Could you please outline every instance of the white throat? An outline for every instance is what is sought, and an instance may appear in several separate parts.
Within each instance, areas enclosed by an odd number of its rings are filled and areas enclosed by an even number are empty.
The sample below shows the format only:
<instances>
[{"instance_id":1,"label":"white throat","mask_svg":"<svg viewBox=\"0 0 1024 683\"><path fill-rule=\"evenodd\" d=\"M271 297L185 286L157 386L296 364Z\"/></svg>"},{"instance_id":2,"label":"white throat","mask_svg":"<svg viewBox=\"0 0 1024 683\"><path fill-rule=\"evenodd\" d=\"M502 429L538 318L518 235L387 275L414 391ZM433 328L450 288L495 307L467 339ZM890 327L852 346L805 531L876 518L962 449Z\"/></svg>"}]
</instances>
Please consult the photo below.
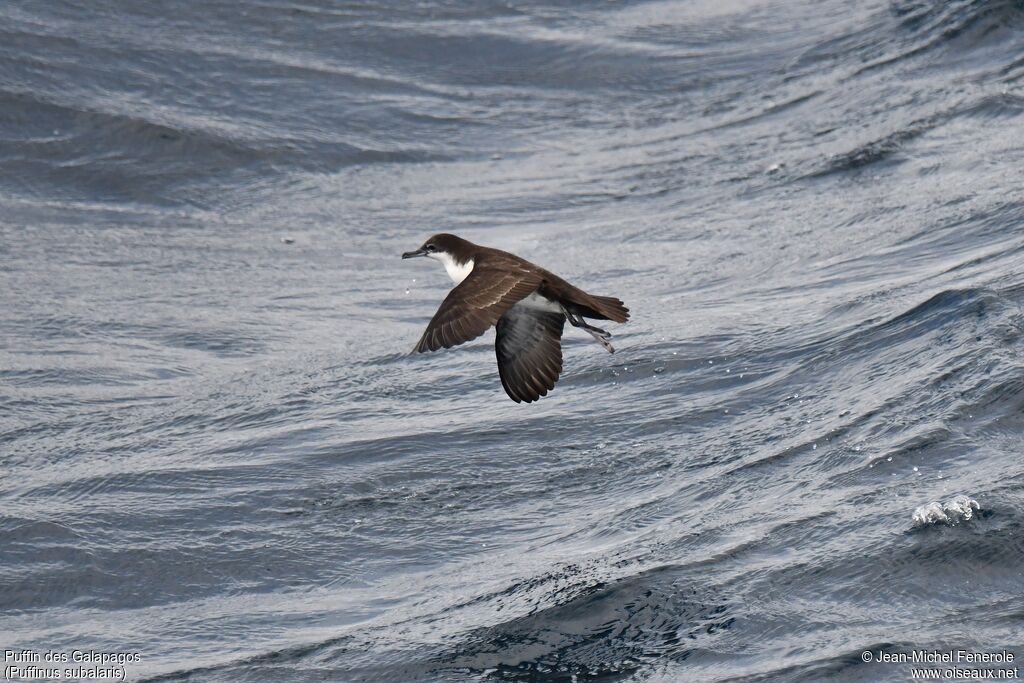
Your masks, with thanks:
<instances>
[{"instance_id":1,"label":"white throat","mask_svg":"<svg viewBox=\"0 0 1024 683\"><path fill-rule=\"evenodd\" d=\"M475 263L472 259L460 264L456 262L450 253L438 251L427 254L430 257L443 263L449 276L455 284L460 284L472 271Z\"/></svg>"}]
</instances>

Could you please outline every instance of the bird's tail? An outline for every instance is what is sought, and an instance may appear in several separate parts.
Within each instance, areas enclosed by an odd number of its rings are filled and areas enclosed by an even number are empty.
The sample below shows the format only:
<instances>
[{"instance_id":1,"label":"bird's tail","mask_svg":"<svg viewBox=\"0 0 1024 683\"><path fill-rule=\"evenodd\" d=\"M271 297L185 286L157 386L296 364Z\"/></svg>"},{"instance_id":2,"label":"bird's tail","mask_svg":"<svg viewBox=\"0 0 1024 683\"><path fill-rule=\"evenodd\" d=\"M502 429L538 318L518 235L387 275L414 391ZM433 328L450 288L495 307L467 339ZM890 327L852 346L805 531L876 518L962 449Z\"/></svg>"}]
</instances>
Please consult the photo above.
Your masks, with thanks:
<instances>
[{"instance_id":1,"label":"bird's tail","mask_svg":"<svg viewBox=\"0 0 1024 683\"><path fill-rule=\"evenodd\" d=\"M590 298L594 301L594 311L599 314L601 318L620 323L626 322L629 318L629 310L622 301L615 297L591 296Z\"/></svg>"}]
</instances>

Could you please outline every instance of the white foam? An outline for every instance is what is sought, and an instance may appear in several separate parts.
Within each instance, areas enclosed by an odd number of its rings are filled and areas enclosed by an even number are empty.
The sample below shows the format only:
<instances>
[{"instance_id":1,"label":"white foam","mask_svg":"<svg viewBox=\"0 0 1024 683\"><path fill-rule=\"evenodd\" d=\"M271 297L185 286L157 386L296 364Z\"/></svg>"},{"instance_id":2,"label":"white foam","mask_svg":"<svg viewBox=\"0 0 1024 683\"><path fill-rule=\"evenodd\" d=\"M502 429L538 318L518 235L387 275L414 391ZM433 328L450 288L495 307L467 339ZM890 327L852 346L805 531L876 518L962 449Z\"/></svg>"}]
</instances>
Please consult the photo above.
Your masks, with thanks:
<instances>
[{"instance_id":1,"label":"white foam","mask_svg":"<svg viewBox=\"0 0 1024 683\"><path fill-rule=\"evenodd\" d=\"M913 513L912 520L914 528L935 524L955 525L973 518L976 511L980 510L980 505L973 499L961 494L956 496L945 503L933 502L917 507Z\"/></svg>"}]
</instances>

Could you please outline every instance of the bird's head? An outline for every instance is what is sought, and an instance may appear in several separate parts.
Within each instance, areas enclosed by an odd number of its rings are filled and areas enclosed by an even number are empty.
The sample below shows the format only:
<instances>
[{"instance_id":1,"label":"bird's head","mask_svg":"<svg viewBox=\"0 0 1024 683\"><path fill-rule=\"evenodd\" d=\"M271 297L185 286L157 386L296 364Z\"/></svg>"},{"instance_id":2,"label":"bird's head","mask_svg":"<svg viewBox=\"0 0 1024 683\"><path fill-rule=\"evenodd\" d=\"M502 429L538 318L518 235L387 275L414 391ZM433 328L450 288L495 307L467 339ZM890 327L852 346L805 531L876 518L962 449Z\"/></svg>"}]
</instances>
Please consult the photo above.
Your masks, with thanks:
<instances>
[{"instance_id":1,"label":"bird's head","mask_svg":"<svg viewBox=\"0 0 1024 683\"><path fill-rule=\"evenodd\" d=\"M428 238L418 250L402 253L402 259L425 256L444 262L450 259L458 264L470 258L469 252L473 246L470 242L451 234L440 233Z\"/></svg>"},{"instance_id":2,"label":"bird's head","mask_svg":"<svg viewBox=\"0 0 1024 683\"><path fill-rule=\"evenodd\" d=\"M440 233L428 238L419 249L401 254L403 259L425 256L441 262L445 267L450 277L457 283L462 281L473 268L473 252L474 246L471 242L447 233Z\"/></svg>"}]
</instances>

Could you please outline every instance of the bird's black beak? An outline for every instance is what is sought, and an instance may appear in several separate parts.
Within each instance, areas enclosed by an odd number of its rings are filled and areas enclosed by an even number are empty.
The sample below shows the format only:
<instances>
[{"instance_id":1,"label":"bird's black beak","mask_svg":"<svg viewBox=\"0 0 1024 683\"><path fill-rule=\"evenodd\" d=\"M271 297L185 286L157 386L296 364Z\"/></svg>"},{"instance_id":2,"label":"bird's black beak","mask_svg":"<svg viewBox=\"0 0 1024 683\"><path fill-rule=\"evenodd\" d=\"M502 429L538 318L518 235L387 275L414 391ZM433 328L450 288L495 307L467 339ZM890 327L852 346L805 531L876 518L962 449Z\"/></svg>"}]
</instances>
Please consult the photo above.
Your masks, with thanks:
<instances>
[{"instance_id":1,"label":"bird's black beak","mask_svg":"<svg viewBox=\"0 0 1024 683\"><path fill-rule=\"evenodd\" d=\"M427 252L423 247L419 249L414 251L406 252L402 254L402 258L405 259L417 257L422 256L426 256Z\"/></svg>"}]
</instances>

